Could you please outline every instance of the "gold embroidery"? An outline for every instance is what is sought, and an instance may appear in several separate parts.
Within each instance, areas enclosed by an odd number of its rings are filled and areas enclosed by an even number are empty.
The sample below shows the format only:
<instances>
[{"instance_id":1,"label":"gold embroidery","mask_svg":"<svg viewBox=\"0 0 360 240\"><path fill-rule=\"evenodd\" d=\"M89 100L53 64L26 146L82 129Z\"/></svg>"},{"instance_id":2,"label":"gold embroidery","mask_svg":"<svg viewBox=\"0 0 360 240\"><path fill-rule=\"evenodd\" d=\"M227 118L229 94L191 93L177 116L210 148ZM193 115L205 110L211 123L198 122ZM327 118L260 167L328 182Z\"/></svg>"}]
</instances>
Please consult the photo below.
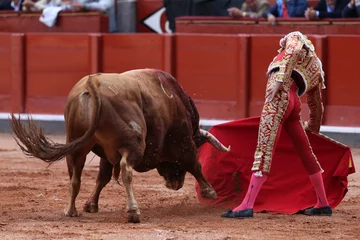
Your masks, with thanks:
<instances>
[{"instance_id":1,"label":"gold embroidery","mask_svg":"<svg viewBox=\"0 0 360 240\"><path fill-rule=\"evenodd\" d=\"M269 172L270 170L275 141L278 133L278 129L289 103L289 90L294 81L290 78L294 70L304 83L305 87L298 95L307 94L310 111L310 117L309 126L311 130L319 130L321 123L323 110L323 106L321 100L321 93L320 88L325 88L324 81L324 74L321 61L316 55L314 48L310 40L305 36L298 32L294 32L289 34L280 40L281 49L278 51L279 53L270 64L267 71L268 79L266 90L266 97L269 91L277 81L283 81L282 88L277 94L272 102L265 102L262 110L259 127L257 147L254 156L254 160L252 170L261 176L263 172ZM279 71L273 72L274 69ZM313 152L316 162L317 160Z\"/></svg>"},{"instance_id":2,"label":"gold embroidery","mask_svg":"<svg viewBox=\"0 0 360 240\"><path fill-rule=\"evenodd\" d=\"M309 109L309 119L308 126L309 130L316 132L319 132L320 130L321 125L323 116L323 112L324 110L321 98L321 94L320 85L319 85L315 88L314 88L307 92L306 96L307 98L307 102Z\"/></svg>"},{"instance_id":3,"label":"gold embroidery","mask_svg":"<svg viewBox=\"0 0 360 240\"><path fill-rule=\"evenodd\" d=\"M288 35L281 40L279 44L283 47L279 50L279 54L273 60L270 64L267 71L268 75L273 69L279 68L279 72L284 74L281 77L279 74L279 80L289 81L292 71L294 71L298 73L305 85L305 89L300 94L301 97L306 91L310 90L321 83L323 89L325 88L324 79L324 73L322 68L322 64L320 60L314 51L311 41L307 39L307 37L297 32L295 32Z\"/></svg>"},{"instance_id":4,"label":"gold embroidery","mask_svg":"<svg viewBox=\"0 0 360 240\"><path fill-rule=\"evenodd\" d=\"M254 157L255 158L252 169L254 171L269 172L270 170L271 163L274 146L279 127L281 123L284 113L286 110L289 103L289 98L288 93L293 82L291 81L283 82L283 90L279 91L272 102L265 102L262 112L260 120L258 138L258 142ZM267 91L269 91L272 87L278 77L279 73L278 72L270 74L267 86Z\"/></svg>"}]
</instances>

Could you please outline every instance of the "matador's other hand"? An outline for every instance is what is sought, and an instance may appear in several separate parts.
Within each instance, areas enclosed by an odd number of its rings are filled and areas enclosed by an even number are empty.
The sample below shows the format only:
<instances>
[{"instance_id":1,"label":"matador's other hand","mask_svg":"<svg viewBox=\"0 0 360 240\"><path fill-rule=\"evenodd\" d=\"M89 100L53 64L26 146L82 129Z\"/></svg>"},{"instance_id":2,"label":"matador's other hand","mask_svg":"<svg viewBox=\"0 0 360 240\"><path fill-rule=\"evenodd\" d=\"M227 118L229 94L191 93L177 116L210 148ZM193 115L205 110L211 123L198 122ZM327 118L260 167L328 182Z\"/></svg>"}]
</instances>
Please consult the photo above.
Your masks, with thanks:
<instances>
[{"instance_id":1,"label":"matador's other hand","mask_svg":"<svg viewBox=\"0 0 360 240\"><path fill-rule=\"evenodd\" d=\"M280 89L281 88L283 83L279 81L276 81L276 82L273 87L269 90L267 96L267 100L268 102L272 102L274 99L277 93Z\"/></svg>"}]
</instances>

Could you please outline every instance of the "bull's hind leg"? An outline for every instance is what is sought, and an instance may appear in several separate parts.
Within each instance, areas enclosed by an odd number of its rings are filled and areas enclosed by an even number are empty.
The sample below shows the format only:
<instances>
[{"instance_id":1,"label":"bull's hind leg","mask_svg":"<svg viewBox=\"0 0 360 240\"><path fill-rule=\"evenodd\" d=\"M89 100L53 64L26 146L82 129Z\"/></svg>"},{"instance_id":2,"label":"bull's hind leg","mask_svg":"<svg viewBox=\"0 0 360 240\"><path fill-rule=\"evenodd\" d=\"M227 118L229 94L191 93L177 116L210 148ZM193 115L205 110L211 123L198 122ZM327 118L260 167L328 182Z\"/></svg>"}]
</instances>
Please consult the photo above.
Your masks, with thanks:
<instances>
[{"instance_id":1,"label":"bull's hind leg","mask_svg":"<svg viewBox=\"0 0 360 240\"><path fill-rule=\"evenodd\" d=\"M102 190L107 184L111 179L113 166L107 159L101 157L100 161L99 172L97 177L96 184L95 188L87 202L85 204L83 210L86 212L94 213L98 212L98 203L100 194Z\"/></svg>"},{"instance_id":2,"label":"bull's hind leg","mask_svg":"<svg viewBox=\"0 0 360 240\"><path fill-rule=\"evenodd\" d=\"M78 214L75 205L75 201L80 189L81 181L81 176L85 161L86 161L86 154L71 154L66 157L70 179L70 185L69 194L70 192L69 202L67 207L64 211L65 215L71 217L78 216Z\"/></svg>"},{"instance_id":3,"label":"bull's hind leg","mask_svg":"<svg viewBox=\"0 0 360 240\"><path fill-rule=\"evenodd\" d=\"M120 163L122 180L126 190L127 196L127 221L130 222L135 223L139 223L140 221L140 211L134 196L132 184L132 173L133 169L128 163L128 152L125 151L121 153L122 157Z\"/></svg>"}]
</instances>

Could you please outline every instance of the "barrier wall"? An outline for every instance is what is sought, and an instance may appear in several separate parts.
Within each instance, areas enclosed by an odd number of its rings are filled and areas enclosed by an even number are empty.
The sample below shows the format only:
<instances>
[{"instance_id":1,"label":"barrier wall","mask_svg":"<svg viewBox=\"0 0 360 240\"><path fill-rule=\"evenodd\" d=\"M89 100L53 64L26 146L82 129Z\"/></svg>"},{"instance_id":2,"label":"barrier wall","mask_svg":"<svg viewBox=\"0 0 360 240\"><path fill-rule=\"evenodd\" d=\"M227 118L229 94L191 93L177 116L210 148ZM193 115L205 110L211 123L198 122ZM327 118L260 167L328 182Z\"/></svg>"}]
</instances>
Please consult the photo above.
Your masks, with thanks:
<instances>
[{"instance_id":1,"label":"barrier wall","mask_svg":"<svg viewBox=\"0 0 360 240\"><path fill-rule=\"evenodd\" d=\"M57 17L55 25L52 27L47 27L46 25L39 21L39 19L43 12L24 12L4 11L0 11L0 32L19 32L23 33L34 32L53 32L51 33L62 32L67 33L72 32L81 33L96 32L100 32L105 33L109 32L109 23L108 16L103 13L95 11L83 12L61 11Z\"/></svg>"},{"instance_id":2,"label":"barrier wall","mask_svg":"<svg viewBox=\"0 0 360 240\"><path fill-rule=\"evenodd\" d=\"M279 39L284 35L219 35L179 34L173 35L139 34L0 34L0 112L18 112L52 114L63 114L63 109L68 93L74 84L85 75L100 72L121 72L137 68L159 68L173 74L196 103L202 118L213 119L235 119L259 115L264 99L266 79L265 74L268 65L277 52ZM324 125L357 126L360 115L360 101L357 97L357 90L360 86L358 79L356 68L360 60L360 50L357 46L360 36L346 36L342 35L324 36L310 36L322 61L326 76L327 89L324 91L325 113ZM303 117L307 117L306 105Z\"/></svg>"}]
</instances>

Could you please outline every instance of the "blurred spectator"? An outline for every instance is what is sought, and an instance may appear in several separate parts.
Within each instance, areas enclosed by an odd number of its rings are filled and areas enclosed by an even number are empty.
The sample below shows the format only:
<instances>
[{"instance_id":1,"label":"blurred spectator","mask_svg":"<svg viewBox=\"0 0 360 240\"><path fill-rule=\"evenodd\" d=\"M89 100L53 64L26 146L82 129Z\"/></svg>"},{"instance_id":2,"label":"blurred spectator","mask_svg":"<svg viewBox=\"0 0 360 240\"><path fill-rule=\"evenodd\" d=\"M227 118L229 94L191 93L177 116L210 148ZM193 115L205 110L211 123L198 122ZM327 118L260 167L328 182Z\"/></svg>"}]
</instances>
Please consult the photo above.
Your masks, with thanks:
<instances>
[{"instance_id":1,"label":"blurred spectator","mask_svg":"<svg viewBox=\"0 0 360 240\"><path fill-rule=\"evenodd\" d=\"M276 24L276 17L287 18L292 17L290 18L297 17L303 17L305 12L308 7L308 4L306 0L276 0L276 3L269 10L264 13L264 17L267 18L268 22L272 24Z\"/></svg>"},{"instance_id":2,"label":"blurred spectator","mask_svg":"<svg viewBox=\"0 0 360 240\"><path fill-rule=\"evenodd\" d=\"M343 9L342 13L342 17L345 18L356 18L360 17L360 0L350 0L350 3Z\"/></svg>"},{"instance_id":3,"label":"blurred spectator","mask_svg":"<svg viewBox=\"0 0 360 240\"><path fill-rule=\"evenodd\" d=\"M196 16L228 16L228 14L227 9L231 7L231 1L221 0L192 0L191 9L190 8L191 15Z\"/></svg>"},{"instance_id":4,"label":"blurred spectator","mask_svg":"<svg viewBox=\"0 0 360 240\"><path fill-rule=\"evenodd\" d=\"M175 18L182 16L229 16L227 9L231 8L235 6L241 6L244 0L163 0L163 6L165 7L165 11L167 18L169 22L169 26L172 32L175 32L176 28Z\"/></svg>"},{"instance_id":5,"label":"blurred spectator","mask_svg":"<svg viewBox=\"0 0 360 240\"><path fill-rule=\"evenodd\" d=\"M349 3L349 0L320 0L318 4L313 8L308 8L305 13L305 17L309 20L314 20L326 18L341 18L342 16L342 12L347 4Z\"/></svg>"},{"instance_id":6,"label":"blurred spectator","mask_svg":"<svg viewBox=\"0 0 360 240\"><path fill-rule=\"evenodd\" d=\"M93 10L102 11L107 13L109 17L109 32L114 32L118 29L116 28L115 7L115 0L74 0L72 4L72 10L75 11L82 11Z\"/></svg>"},{"instance_id":7,"label":"blurred spectator","mask_svg":"<svg viewBox=\"0 0 360 240\"><path fill-rule=\"evenodd\" d=\"M52 6L60 6L62 2L61 0L24 0L22 4L23 8L22 7L22 11L42 11L45 7Z\"/></svg>"},{"instance_id":8,"label":"blurred spectator","mask_svg":"<svg viewBox=\"0 0 360 240\"><path fill-rule=\"evenodd\" d=\"M10 0L0 0L0 10L14 10L14 9L11 5L12 1Z\"/></svg>"},{"instance_id":9,"label":"blurred spectator","mask_svg":"<svg viewBox=\"0 0 360 240\"><path fill-rule=\"evenodd\" d=\"M12 9L15 11L22 11L22 4L23 0L12 0L10 4Z\"/></svg>"},{"instance_id":10,"label":"blurred spectator","mask_svg":"<svg viewBox=\"0 0 360 240\"><path fill-rule=\"evenodd\" d=\"M264 13L270 8L270 5L267 0L244 0L246 1L242 4L241 9L234 7L228 9L230 17L231 16L249 17L254 18L263 17Z\"/></svg>"},{"instance_id":11,"label":"blurred spectator","mask_svg":"<svg viewBox=\"0 0 360 240\"><path fill-rule=\"evenodd\" d=\"M175 18L177 17L190 15L190 12L191 0L183 0L179 1L169 0L163 0L163 5L166 9L165 12L167 19L169 22L169 27L173 33L176 29Z\"/></svg>"}]
</instances>

